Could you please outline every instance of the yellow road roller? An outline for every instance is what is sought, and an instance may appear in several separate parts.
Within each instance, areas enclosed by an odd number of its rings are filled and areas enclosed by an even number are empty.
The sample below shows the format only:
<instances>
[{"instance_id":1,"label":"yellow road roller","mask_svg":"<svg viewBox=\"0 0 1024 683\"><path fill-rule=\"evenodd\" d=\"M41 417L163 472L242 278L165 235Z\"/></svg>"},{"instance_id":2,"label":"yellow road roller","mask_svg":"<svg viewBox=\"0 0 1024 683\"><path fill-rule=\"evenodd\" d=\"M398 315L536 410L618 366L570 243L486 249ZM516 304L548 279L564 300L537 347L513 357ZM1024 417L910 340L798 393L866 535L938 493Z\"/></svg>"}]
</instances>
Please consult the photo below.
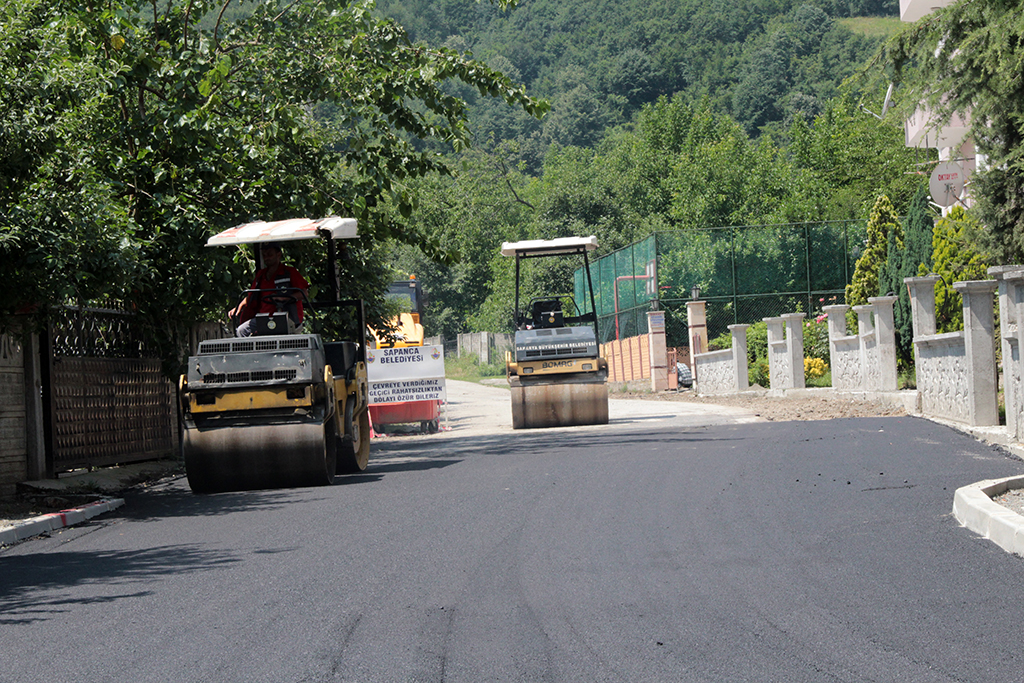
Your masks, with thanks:
<instances>
[{"instance_id":1,"label":"yellow road roller","mask_svg":"<svg viewBox=\"0 0 1024 683\"><path fill-rule=\"evenodd\" d=\"M179 398L183 426L182 445L188 483L196 493L332 484L337 474L356 473L366 469L370 448L364 306L361 300L340 300L337 282L335 240L357 236L356 220L333 217L316 220L301 219L240 225L210 238L207 245L242 244L321 238L327 242L329 281L316 301L303 300L307 311L322 311L330 307L351 309L356 330L350 339L325 342L319 334L303 333L286 311L303 293L287 287L257 293L275 302L277 312L259 314L253 321L251 337L202 340L179 381Z\"/></svg>"},{"instance_id":2,"label":"yellow road roller","mask_svg":"<svg viewBox=\"0 0 1024 683\"><path fill-rule=\"evenodd\" d=\"M506 354L506 371L511 391L513 429L602 424L608 423L607 363L599 354L596 309L587 253L597 248L596 236L503 243L501 254L515 258L516 283L514 348ZM589 312L583 314L572 294L551 294L532 298L524 310L520 311L520 279L522 262L530 259L581 256L591 303Z\"/></svg>"}]
</instances>

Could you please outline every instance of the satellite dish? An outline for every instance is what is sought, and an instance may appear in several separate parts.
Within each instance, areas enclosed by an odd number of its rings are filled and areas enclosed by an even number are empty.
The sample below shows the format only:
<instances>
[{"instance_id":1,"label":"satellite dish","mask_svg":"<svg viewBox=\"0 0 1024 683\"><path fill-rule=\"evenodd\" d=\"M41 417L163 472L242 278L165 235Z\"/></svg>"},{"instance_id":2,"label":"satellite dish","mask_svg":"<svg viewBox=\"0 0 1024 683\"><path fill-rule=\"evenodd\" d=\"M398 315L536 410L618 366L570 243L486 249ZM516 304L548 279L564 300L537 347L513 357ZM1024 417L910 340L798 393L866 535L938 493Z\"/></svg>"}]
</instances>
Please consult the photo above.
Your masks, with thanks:
<instances>
[{"instance_id":1,"label":"satellite dish","mask_svg":"<svg viewBox=\"0 0 1024 683\"><path fill-rule=\"evenodd\" d=\"M942 162L937 165L930 175L929 188L933 202L943 207L948 207L955 203L963 193L964 185L964 173L961 167L956 162Z\"/></svg>"}]
</instances>

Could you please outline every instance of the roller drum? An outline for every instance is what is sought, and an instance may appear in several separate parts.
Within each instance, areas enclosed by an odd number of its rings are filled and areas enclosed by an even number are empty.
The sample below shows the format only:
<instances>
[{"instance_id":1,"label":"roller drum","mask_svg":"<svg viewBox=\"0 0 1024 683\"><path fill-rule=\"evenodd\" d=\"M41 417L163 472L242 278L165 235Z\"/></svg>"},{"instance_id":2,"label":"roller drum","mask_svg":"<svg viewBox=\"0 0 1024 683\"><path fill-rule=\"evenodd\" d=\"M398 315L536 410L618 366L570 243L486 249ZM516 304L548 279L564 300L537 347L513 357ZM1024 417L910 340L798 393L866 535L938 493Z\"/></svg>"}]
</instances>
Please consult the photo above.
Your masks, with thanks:
<instances>
[{"instance_id":1,"label":"roller drum","mask_svg":"<svg viewBox=\"0 0 1024 683\"><path fill-rule=\"evenodd\" d=\"M513 429L604 424L608 424L608 392L606 381L588 381L575 376L570 380L532 382L515 376L511 384L512 418Z\"/></svg>"},{"instance_id":2,"label":"roller drum","mask_svg":"<svg viewBox=\"0 0 1024 683\"><path fill-rule=\"evenodd\" d=\"M214 426L188 425L183 434L183 448L188 482L194 492L207 492L330 485L333 481L336 467L337 447L336 429L332 419L325 423L309 422Z\"/></svg>"}]
</instances>

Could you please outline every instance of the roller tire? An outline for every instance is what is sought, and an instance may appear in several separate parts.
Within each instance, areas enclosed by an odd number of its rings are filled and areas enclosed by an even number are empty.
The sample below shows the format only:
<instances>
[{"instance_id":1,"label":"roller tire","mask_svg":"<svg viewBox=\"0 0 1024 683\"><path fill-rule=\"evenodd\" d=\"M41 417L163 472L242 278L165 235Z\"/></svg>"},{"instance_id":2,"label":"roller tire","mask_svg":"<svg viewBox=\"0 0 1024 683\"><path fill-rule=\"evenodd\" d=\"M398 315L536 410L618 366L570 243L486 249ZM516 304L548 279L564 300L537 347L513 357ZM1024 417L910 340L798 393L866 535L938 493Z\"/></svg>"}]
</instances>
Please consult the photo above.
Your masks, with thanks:
<instances>
[{"instance_id":1,"label":"roller tire","mask_svg":"<svg viewBox=\"0 0 1024 683\"><path fill-rule=\"evenodd\" d=\"M185 429L183 443L183 453L189 487L196 493L211 493L229 491L329 485L333 483L337 464L337 430L333 420L320 425L243 425L222 429Z\"/></svg>"},{"instance_id":2,"label":"roller tire","mask_svg":"<svg viewBox=\"0 0 1024 683\"><path fill-rule=\"evenodd\" d=\"M585 381L570 381L578 378L570 377L560 381L534 382L511 381L511 400L512 426L513 430L556 427L608 424L608 400L607 385L603 382Z\"/></svg>"},{"instance_id":3,"label":"roller tire","mask_svg":"<svg viewBox=\"0 0 1024 683\"><path fill-rule=\"evenodd\" d=\"M347 429L351 429L351 435L346 435L338 439L337 468L337 474L354 474L364 471L368 464L370 445L370 418L368 410L364 410L358 417L353 419L351 413L354 400L348 400L346 404L345 424Z\"/></svg>"}]
</instances>

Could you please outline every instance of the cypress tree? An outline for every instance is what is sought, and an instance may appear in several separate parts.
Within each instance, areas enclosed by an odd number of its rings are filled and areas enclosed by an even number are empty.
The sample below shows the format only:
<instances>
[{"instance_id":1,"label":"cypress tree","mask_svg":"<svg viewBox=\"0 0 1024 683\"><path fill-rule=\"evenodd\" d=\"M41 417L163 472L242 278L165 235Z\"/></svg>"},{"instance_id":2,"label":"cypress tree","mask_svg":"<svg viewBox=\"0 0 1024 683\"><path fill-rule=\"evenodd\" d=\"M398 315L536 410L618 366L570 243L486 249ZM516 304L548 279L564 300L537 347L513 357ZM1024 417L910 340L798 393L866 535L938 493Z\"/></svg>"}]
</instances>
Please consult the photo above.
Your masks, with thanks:
<instances>
[{"instance_id":1,"label":"cypress tree","mask_svg":"<svg viewBox=\"0 0 1024 683\"><path fill-rule=\"evenodd\" d=\"M888 249L887 258L880 275L879 290L885 293L891 292L899 297L894 306L894 320L898 362L904 369L913 362L913 333L909 295L903 279L918 275L920 268L930 272L932 265L932 236L934 223L927 186L921 185L911 202L903 226L903 248L897 248L895 236L891 231L888 237Z\"/></svg>"},{"instance_id":2,"label":"cypress tree","mask_svg":"<svg viewBox=\"0 0 1024 683\"><path fill-rule=\"evenodd\" d=\"M851 284L846 287L846 303L851 306L866 304L869 297L879 296L879 276L881 268L886 262L889 249L889 234L893 235L894 245L898 250L903 250L903 230L890 199L885 195L880 195L873 206L867 227L868 239L864 252L857 261Z\"/></svg>"}]
</instances>

